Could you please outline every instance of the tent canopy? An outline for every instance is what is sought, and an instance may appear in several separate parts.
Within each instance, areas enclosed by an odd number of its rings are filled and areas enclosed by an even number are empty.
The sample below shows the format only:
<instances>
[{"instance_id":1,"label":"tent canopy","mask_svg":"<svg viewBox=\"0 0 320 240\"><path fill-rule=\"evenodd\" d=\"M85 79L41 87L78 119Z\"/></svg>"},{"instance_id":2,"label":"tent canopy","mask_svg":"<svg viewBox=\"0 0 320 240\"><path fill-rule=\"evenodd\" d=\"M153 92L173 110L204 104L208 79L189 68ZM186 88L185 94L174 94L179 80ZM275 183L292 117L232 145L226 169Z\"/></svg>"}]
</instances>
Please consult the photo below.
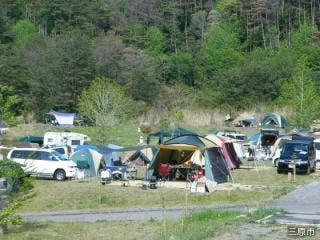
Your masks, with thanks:
<instances>
[{"instance_id":1,"label":"tent canopy","mask_svg":"<svg viewBox=\"0 0 320 240\"><path fill-rule=\"evenodd\" d=\"M197 162L201 162L201 161L194 159L195 154L204 159L205 175L207 182L215 182L220 183L229 181L229 171L223 158L218 146L214 143L208 139L200 136L189 135L187 136L180 136L167 141L164 143L159 145L159 150L152 161L147 173L147 179L153 176L159 176L159 167L161 163L168 163L173 166L183 164L190 161Z\"/></svg>"},{"instance_id":2,"label":"tent canopy","mask_svg":"<svg viewBox=\"0 0 320 240\"><path fill-rule=\"evenodd\" d=\"M85 171L86 176L97 176L98 174L99 169L101 165L104 165L103 157L104 156L99 153L98 152L91 149L83 149L72 154L70 158L70 159L76 163L78 168L80 169L84 169Z\"/></svg>"},{"instance_id":3,"label":"tent canopy","mask_svg":"<svg viewBox=\"0 0 320 240\"><path fill-rule=\"evenodd\" d=\"M166 137L167 138L174 138L179 136L190 135L197 136L197 134L193 132L183 128L179 127L178 127L171 130L162 130L154 132L149 134L147 138L147 143L149 144L151 140L151 137L157 137L159 138L158 143L163 143Z\"/></svg>"},{"instance_id":4,"label":"tent canopy","mask_svg":"<svg viewBox=\"0 0 320 240\"><path fill-rule=\"evenodd\" d=\"M112 144L108 144L107 146L91 145L81 145L77 146L75 150L76 152L85 149L91 149L103 155L104 160L107 166L109 166L113 165L113 161L115 161L119 159L119 158L123 161L126 154L124 153L127 152L145 152L144 150L148 148L151 148L153 153L155 151L154 146L146 145L142 145L130 147L124 147ZM143 153L143 156L147 154ZM146 155L146 160L148 157Z\"/></svg>"},{"instance_id":5,"label":"tent canopy","mask_svg":"<svg viewBox=\"0 0 320 240\"><path fill-rule=\"evenodd\" d=\"M27 137L23 137L19 139L19 142L23 142L36 143L40 145L43 145L44 138L43 137L33 136L25 136Z\"/></svg>"},{"instance_id":6,"label":"tent canopy","mask_svg":"<svg viewBox=\"0 0 320 240\"><path fill-rule=\"evenodd\" d=\"M51 115L53 115L60 126L64 126L68 127L69 126L73 126L74 122L75 113L65 113L59 112L52 110L48 113Z\"/></svg>"},{"instance_id":7,"label":"tent canopy","mask_svg":"<svg viewBox=\"0 0 320 240\"><path fill-rule=\"evenodd\" d=\"M205 137L207 138L216 144L221 148L221 151L229 169L236 169L240 167L240 162L233 144L233 141L221 136L217 136L210 134Z\"/></svg>"},{"instance_id":8,"label":"tent canopy","mask_svg":"<svg viewBox=\"0 0 320 240\"><path fill-rule=\"evenodd\" d=\"M261 123L262 128L284 128L287 124L287 122L284 117L278 114L273 113L269 113L262 118Z\"/></svg>"}]
</instances>

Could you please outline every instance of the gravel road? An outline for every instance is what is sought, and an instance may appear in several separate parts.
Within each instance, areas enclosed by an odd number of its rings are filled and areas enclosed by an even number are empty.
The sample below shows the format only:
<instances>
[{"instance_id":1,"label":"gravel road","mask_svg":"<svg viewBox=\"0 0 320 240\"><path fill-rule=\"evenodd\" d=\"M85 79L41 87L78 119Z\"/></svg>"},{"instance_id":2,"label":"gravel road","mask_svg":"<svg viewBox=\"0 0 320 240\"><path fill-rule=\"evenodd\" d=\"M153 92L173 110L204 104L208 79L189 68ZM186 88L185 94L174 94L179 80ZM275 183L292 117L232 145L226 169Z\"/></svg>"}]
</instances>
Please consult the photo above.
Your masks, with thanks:
<instances>
[{"instance_id":1,"label":"gravel road","mask_svg":"<svg viewBox=\"0 0 320 240\"><path fill-rule=\"evenodd\" d=\"M279 216L274 216L268 220L273 221L280 223L287 224L320 224L320 181L315 181L308 184L301 186L295 190L273 202L269 206L283 209L286 213Z\"/></svg>"},{"instance_id":2,"label":"gravel road","mask_svg":"<svg viewBox=\"0 0 320 240\"><path fill-rule=\"evenodd\" d=\"M185 213L185 209L178 207L169 207L164 209L162 208L153 207L151 208L143 208L121 209L117 209L105 211L104 210L88 211L76 211L54 212L32 213L24 213L20 214L25 222L32 221L30 222L39 221L69 222L93 222L101 220L107 221L124 220L141 220L160 219L165 218L170 219L174 219L178 218ZM234 210L245 211L254 210L254 207L245 205L240 205L227 204L223 205L217 205L195 206L188 206L188 212L194 212L203 210L207 209L222 210Z\"/></svg>"}]
</instances>

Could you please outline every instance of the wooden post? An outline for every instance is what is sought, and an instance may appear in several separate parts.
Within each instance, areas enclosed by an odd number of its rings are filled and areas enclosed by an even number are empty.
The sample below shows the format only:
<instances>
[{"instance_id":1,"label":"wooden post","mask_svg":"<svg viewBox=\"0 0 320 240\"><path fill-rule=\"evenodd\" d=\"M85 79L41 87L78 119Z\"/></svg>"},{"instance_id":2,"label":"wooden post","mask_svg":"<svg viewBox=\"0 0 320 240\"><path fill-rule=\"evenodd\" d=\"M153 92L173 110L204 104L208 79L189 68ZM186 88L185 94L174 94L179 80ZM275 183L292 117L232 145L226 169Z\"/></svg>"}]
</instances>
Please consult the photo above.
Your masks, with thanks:
<instances>
[{"instance_id":1,"label":"wooden post","mask_svg":"<svg viewBox=\"0 0 320 240\"><path fill-rule=\"evenodd\" d=\"M291 182L292 178L292 176L291 172L288 171L288 182Z\"/></svg>"}]
</instances>

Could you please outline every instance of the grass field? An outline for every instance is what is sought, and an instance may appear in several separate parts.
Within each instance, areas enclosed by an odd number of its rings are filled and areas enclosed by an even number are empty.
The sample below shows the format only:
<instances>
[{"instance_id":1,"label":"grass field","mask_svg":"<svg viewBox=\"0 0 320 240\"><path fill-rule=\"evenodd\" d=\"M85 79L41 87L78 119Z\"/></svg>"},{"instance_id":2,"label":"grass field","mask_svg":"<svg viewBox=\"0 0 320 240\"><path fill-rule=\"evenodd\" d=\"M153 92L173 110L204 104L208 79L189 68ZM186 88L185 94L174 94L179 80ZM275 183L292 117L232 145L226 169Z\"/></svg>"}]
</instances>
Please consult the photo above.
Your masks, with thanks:
<instances>
[{"instance_id":1,"label":"grass field","mask_svg":"<svg viewBox=\"0 0 320 240\"><path fill-rule=\"evenodd\" d=\"M101 186L96 178L94 178L87 182L70 181L60 182L52 180L34 180L34 188L32 191L33 197L28 200L20 210L22 212L56 211L63 210L127 208L155 206L174 206L184 204L185 198L185 190L181 189L167 188L159 188L156 190L144 190L136 186L125 187L110 185ZM275 168L265 166L254 169L238 169L233 172L234 178L234 183L239 184L235 187L230 189L220 190L210 193L197 194L193 193L188 193L188 198L189 204L199 205L204 204L214 204L233 203L250 204L259 206L270 200L274 199L291 191L298 185L308 182L319 177L317 173L309 175L297 175L296 182L289 182L286 174L277 174ZM247 185L250 187L244 188L240 187Z\"/></svg>"},{"instance_id":2,"label":"grass field","mask_svg":"<svg viewBox=\"0 0 320 240\"><path fill-rule=\"evenodd\" d=\"M260 209L251 213L242 213L235 211L217 211L209 210L205 212L195 213L177 220L143 221L129 221L107 222L103 221L92 223L56 223L52 222L44 223L27 223L21 226L10 227L8 234L1 236L3 240L24 240L29 239L40 240L44 239L48 240L55 239L78 240L86 239L123 240L121 239L131 240L135 239L144 240L148 240L152 239L159 240L173 239L178 240L191 240L211 238L223 233L230 231L235 227L239 228L243 224L249 224L270 214L276 211L272 209Z\"/></svg>"}]
</instances>

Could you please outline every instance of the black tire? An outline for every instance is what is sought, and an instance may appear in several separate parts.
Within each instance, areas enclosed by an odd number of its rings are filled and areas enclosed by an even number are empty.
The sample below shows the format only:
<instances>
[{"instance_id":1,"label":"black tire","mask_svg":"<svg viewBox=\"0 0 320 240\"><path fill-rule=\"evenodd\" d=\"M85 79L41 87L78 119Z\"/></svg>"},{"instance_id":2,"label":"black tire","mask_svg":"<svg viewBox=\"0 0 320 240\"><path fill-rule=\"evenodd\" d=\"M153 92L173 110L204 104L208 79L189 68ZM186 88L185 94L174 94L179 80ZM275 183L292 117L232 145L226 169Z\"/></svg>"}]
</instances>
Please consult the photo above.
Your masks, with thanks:
<instances>
[{"instance_id":1,"label":"black tire","mask_svg":"<svg viewBox=\"0 0 320 240\"><path fill-rule=\"evenodd\" d=\"M66 178L66 174L64 170L60 169L59 169L55 171L54 175L54 179L56 179L58 181L64 181Z\"/></svg>"},{"instance_id":2,"label":"black tire","mask_svg":"<svg viewBox=\"0 0 320 240\"><path fill-rule=\"evenodd\" d=\"M283 171L278 169L277 170L278 175L279 174L283 173Z\"/></svg>"}]
</instances>

